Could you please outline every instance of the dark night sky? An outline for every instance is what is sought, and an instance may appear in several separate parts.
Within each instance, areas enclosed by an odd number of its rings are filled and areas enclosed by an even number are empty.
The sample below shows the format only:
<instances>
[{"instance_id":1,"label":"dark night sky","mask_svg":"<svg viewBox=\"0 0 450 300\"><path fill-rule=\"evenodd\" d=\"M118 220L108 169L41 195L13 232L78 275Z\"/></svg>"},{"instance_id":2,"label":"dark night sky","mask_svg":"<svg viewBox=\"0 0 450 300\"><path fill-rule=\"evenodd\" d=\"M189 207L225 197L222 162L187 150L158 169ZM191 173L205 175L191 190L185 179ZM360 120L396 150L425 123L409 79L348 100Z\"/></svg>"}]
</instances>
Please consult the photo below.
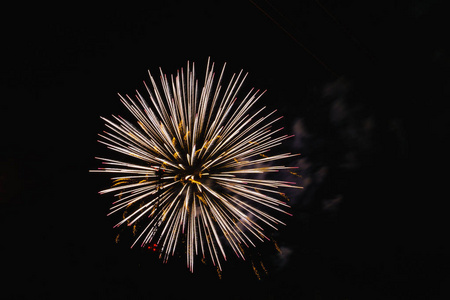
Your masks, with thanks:
<instances>
[{"instance_id":1,"label":"dark night sky","mask_svg":"<svg viewBox=\"0 0 450 300\"><path fill-rule=\"evenodd\" d=\"M449 248L446 242L449 222L445 208L448 158L448 107L443 104L450 95L450 51L447 40L448 17L440 1L295 1L270 2L258 0L256 4L270 16L272 20L249 1L213 1L206 5L201 1L168 1L142 6L116 4L104 6L17 6L4 11L1 19L2 59L0 72L2 145L0 154L0 222L2 269L1 298L75 298L79 299L152 298L159 296L169 299L188 294L201 299L380 299L446 299L450 297ZM117 92L133 95L135 89L143 90L142 80L147 80L147 68L157 75L159 66L169 74L186 65L186 60L195 61L201 77L209 55L220 67L226 60L228 74L244 69L250 73L244 90L254 87L268 90L262 101L285 116L284 127L297 136L285 145L302 154L301 160L289 162L302 167L304 193L292 196L293 216L276 236L284 257L262 247L261 253L270 273L258 281L248 262L227 262L221 281L211 266L197 263L197 271L190 275L182 259L175 258L165 265L152 254L140 249L129 250L126 239L117 245L114 240L119 230L111 228L117 219L105 216L112 196L99 196L96 191L110 184L106 176L87 173L99 166L94 157L110 153L95 142L104 127L99 117L120 114L129 117L117 97Z\"/></svg>"}]
</instances>

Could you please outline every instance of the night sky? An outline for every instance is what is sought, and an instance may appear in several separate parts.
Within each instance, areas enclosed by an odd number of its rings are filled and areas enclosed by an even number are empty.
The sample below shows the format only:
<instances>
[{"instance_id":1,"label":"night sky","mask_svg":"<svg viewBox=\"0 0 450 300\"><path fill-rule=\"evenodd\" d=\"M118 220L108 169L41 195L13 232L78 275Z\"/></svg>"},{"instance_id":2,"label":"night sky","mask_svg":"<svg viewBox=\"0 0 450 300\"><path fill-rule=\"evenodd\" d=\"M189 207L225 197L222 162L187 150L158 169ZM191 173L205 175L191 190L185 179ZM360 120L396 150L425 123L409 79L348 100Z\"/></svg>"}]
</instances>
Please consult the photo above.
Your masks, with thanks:
<instances>
[{"instance_id":1,"label":"night sky","mask_svg":"<svg viewBox=\"0 0 450 300\"><path fill-rule=\"evenodd\" d=\"M2 135L0 153L0 252L2 258L0 298L5 299L144 299L188 297L198 299L450 299L450 291L447 196L448 158L450 75L449 19L441 1L314 1L256 1L162 1L146 5L126 6L121 2L104 6L85 6L80 4L16 6L3 10L1 19L0 120ZM117 114L133 119L120 102L117 93L134 95L136 89L143 91L148 69L156 75L160 66L169 75L194 60L201 80L208 56L220 67L226 61L228 76L243 69L249 72L241 97L252 87L268 90L260 102L285 117L282 122L286 132L296 135L279 149L303 154L287 164L299 167L298 183L306 188L302 192L289 194L293 215L273 236L283 253L277 253L272 243L265 243L250 253L246 262L232 258L224 264L221 280L210 262L203 264L197 259L194 275L189 272L181 252L164 264L150 251L129 248L132 237L126 230L112 228L120 216L105 216L114 197L96 193L111 184L107 176L87 172L100 166L94 156L119 157L97 143L97 136L105 127L99 117ZM269 273L261 272L259 281L251 267L262 260ZM121 240L116 245L115 238L120 232Z\"/></svg>"}]
</instances>

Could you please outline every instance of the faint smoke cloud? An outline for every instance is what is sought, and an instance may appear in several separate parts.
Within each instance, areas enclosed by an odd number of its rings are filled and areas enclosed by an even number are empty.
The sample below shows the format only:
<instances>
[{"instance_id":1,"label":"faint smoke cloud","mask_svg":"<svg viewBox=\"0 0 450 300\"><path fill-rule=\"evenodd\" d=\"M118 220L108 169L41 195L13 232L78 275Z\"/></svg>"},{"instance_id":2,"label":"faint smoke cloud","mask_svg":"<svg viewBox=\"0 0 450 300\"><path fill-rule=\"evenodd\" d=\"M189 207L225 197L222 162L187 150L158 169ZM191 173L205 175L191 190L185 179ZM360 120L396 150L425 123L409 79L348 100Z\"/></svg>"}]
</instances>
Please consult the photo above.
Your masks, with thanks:
<instances>
[{"instance_id":1,"label":"faint smoke cloud","mask_svg":"<svg viewBox=\"0 0 450 300\"><path fill-rule=\"evenodd\" d=\"M400 133L402 125L397 119L386 119L377 115L366 97L367 92L358 92L351 81L342 78L325 86L320 94L310 106L308 112L305 116L294 121L291 129L295 135L292 144L296 151L302 154L293 165L299 167L297 174L301 175L300 184L305 188L297 195L301 205L314 205L318 208L325 210L336 210L341 202L345 200L345 196L339 188L335 189L330 188L330 182L339 174L356 172L361 169L372 164L379 153L382 141L386 135L390 135L396 145L392 145L395 150L404 147Z\"/></svg>"}]
</instances>

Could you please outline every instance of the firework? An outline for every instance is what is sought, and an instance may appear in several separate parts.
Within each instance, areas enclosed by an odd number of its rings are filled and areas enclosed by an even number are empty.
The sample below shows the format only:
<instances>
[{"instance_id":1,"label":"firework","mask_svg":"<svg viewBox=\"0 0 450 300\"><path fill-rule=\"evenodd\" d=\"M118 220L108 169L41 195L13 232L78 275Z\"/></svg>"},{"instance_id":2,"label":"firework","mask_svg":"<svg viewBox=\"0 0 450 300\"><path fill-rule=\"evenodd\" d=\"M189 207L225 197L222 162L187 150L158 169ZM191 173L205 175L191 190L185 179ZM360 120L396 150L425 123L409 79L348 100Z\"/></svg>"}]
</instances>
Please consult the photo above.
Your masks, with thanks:
<instances>
[{"instance_id":1,"label":"firework","mask_svg":"<svg viewBox=\"0 0 450 300\"><path fill-rule=\"evenodd\" d=\"M130 122L119 116L112 116L111 120L102 117L109 131L101 134L99 142L124 155L122 160L99 158L105 166L94 171L114 174L112 187L102 190L99 194L114 193L118 199L112 204L110 215L122 211L123 218L115 227L125 224L133 227L134 233L138 222L140 230L132 247L139 241L142 247L150 243L158 245L161 258L166 262L180 244L185 248L188 268L193 271L195 255L209 256L214 264L221 270L221 259L226 260L225 244L228 244L237 256L244 259L244 247L255 246L255 241L268 239L264 232L265 227L275 228L284 223L272 214L277 211L288 215L288 205L282 201L284 195L278 188L297 187L291 182L272 180L257 175L291 168L276 165L272 162L293 156L289 153L270 155L270 149L279 145L290 136L280 134L281 128L273 130L272 125L281 118L273 118L275 111L264 113L265 107L256 110L252 107L264 93L252 88L242 100L238 100L237 95L247 75L241 70L238 74L234 74L224 90L221 85L226 64L222 68L219 78L215 81L214 64L208 60L203 87L199 87L194 65L188 62L186 73L182 69L168 79L160 68L160 87L149 72L151 87L144 83L151 103L148 103L137 90L135 99L119 95L121 101L136 119L136 123Z\"/></svg>"}]
</instances>

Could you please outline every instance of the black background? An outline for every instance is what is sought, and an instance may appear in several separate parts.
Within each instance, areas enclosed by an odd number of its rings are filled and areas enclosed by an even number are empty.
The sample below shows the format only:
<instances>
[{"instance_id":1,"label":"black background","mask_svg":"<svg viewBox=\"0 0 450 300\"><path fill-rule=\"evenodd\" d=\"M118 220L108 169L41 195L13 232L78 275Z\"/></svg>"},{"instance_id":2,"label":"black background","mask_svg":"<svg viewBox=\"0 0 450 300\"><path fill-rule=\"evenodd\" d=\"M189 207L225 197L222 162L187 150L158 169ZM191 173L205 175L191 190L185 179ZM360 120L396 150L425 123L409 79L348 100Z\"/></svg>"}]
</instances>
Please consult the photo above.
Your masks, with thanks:
<instances>
[{"instance_id":1,"label":"black background","mask_svg":"<svg viewBox=\"0 0 450 300\"><path fill-rule=\"evenodd\" d=\"M448 113L450 54L447 41L448 18L441 1L309 1L257 1L216 1L209 3L194 1L166 1L134 6L120 3L92 6L79 3L19 5L2 10L1 26L0 107L1 117L0 184L1 298L151 299L157 297L168 299L186 297L209 299L447 299L450 294L447 211ZM225 263L221 280L211 264L196 263L196 271L191 275L184 265L184 257L163 264L153 253L140 249L129 250L129 241L114 242L119 230L111 228L117 219L105 216L112 196L98 196L97 191L109 185L109 179L87 171L99 167L93 156L110 155L95 140L104 127L99 117L118 113L129 118L116 93L133 95L135 89L143 90L142 80L147 80L147 68L156 75L160 66L168 75L185 66L187 60L196 62L201 77L208 55L220 66L226 61L229 75L242 69L251 73L244 88L269 89L262 102L283 114L286 130L298 134L299 138L285 145L302 154L309 167L302 171L305 179L312 180L305 192L292 199L293 215L277 235L278 244L290 254L281 266L280 254L262 251L269 273L260 280L252 273L251 262L230 261ZM330 119L339 114L336 99L345 99L348 124L336 126ZM368 138L358 129L364 120L372 120ZM327 209L324 200L339 202L331 209ZM293 129L301 119L301 130ZM354 130L357 138L349 138Z\"/></svg>"}]
</instances>

